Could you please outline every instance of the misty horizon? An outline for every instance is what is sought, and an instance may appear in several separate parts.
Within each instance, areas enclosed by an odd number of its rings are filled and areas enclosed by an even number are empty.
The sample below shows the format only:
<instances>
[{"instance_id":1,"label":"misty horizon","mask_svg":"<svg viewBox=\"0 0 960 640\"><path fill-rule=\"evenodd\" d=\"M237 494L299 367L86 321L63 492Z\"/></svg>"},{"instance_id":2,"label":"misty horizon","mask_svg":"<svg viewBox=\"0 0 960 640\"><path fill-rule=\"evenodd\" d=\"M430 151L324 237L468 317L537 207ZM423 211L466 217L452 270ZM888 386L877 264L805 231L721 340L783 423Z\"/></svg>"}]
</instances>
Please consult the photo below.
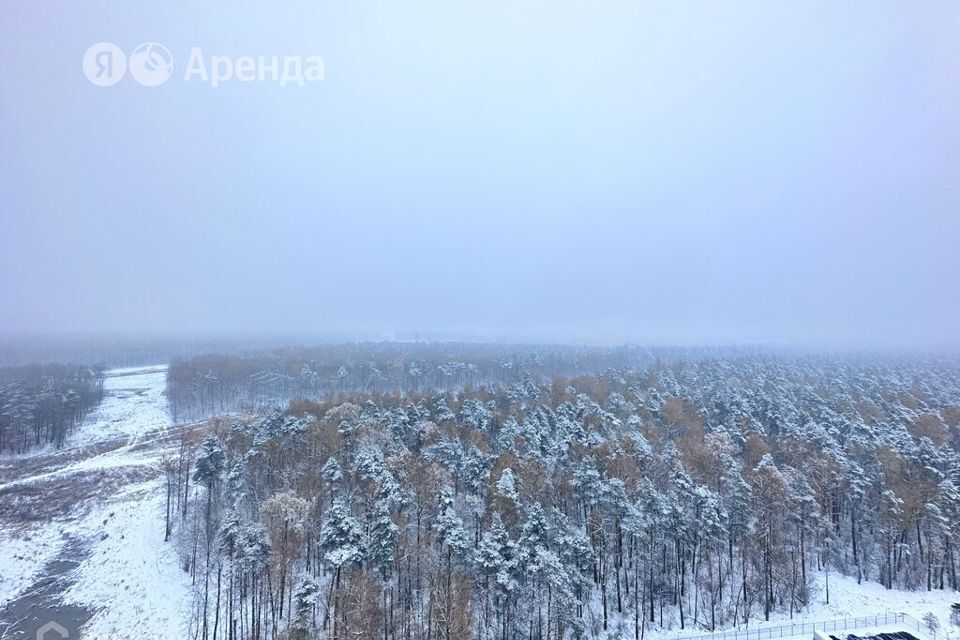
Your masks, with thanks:
<instances>
[{"instance_id":1,"label":"misty horizon","mask_svg":"<svg viewBox=\"0 0 960 640\"><path fill-rule=\"evenodd\" d=\"M485 335L414 331L367 334L355 332L250 333L234 332L87 332L24 333L20 332L0 332L0 368L55 363L116 368L141 367L202 356L241 359L288 354L297 359L304 353L326 348L346 349L361 358L366 349L397 348L407 355L441 349L449 352L455 361L463 348L501 348L505 354L542 349L559 353L577 349L633 354L632 366L640 367L647 358L679 363L715 359L760 358L789 361L799 358L830 358L856 364L907 361L947 361L960 357L960 350L951 346L887 345L763 342L696 343L636 341L593 338L555 338L540 336Z\"/></svg>"},{"instance_id":2,"label":"misty horizon","mask_svg":"<svg viewBox=\"0 0 960 640\"><path fill-rule=\"evenodd\" d=\"M954 4L696 5L615 3L591 9L565 3L541 7L503 3L438 8L429 3L375 11L368 5L302 7L286 11L231 7L230 29L215 6L193 10L188 21L172 7L156 8L147 20L134 6L118 5L95 20L84 8L7 4L0 36L0 330L15 333L117 333L344 334L379 339L419 332L483 338L645 344L767 344L933 348L958 347L960 236L960 45L955 37L960 9ZM327 75L306 87L234 81L217 88L183 79L194 47L212 55L322 55ZM161 86L94 86L80 70L85 49L104 40L130 52L141 42L161 42L173 56L173 79Z\"/></svg>"}]
</instances>

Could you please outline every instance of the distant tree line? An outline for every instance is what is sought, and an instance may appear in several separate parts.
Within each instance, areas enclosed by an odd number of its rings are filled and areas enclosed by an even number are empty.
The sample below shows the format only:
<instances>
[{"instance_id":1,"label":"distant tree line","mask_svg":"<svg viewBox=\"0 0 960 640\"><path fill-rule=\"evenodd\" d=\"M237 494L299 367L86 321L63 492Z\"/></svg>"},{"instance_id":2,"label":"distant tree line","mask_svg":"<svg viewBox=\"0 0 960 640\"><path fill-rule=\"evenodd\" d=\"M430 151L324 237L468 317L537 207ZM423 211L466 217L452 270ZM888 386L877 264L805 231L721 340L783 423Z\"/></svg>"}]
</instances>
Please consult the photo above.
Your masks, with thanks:
<instances>
[{"instance_id":1,"label":"distant tree line","mask_svg":"<svg viewBox=\"0 0 960 640\"><path fill-rule=\"evenodd\" d=\"M167 460L167 537L175 542L194 583L194 631L200 640L302 638L391 640L637 638L658 629L713 628L805 610L817 598L829 599L831 573L902 589L958 589L960 531L960 362L893 360L846 362L823 358L732 357L647 366L539 383L529 375L492 387L409 394L360 393L321 402L297 400L286 410L222 425L199 446L184 442L179 457Z\"/></svg>"},{"instance_id":2,"label":"distant tree line","mask_svg":"<svg viewBox=\"0 0 960 640\"><path fill-rule=\"evenodd\" d=\"M0 366L21 366L38 363L48 364L91 363L102 363L109 368L116 368L155 365L168 362L174 358L210 353L227 353L281 346L290 340L279 336L247 336L225 337L194 335L148 335L114 336L103 334L86 335L82 334L44 334L30 335L8 334L0 332Z\"/></svg>"},{"instance_id":3,"label":"distant tree line","mask_svg":"<svg viewBox=\"0 0 960 640\"><path fill-rule=\"evenodd\" d=\"M708 357L720 352L716 349L644 348L634 346L610 347L476 343L431 343L372 342L277 349L244 354L212 355L173 359L168 372L167 393L175 421L238 411L253 411L281 405L295 398L324 399L340 394L375 393L420 393L455 390L514 381L527 374L541 379L601 372L610 368L638 367L664 359L671 360ZM724 353L750 353L751 348Z\"/></svg>"},{"instance_id":4,"label":"distant tree line","mask_svg":"<svg viewBox=\"0 0 960 640\"><path fill-rule=\"evenodd\" d=\"M58 448L62 447L71 430L81 422L88 412L102 401L104 376L102 366L93 367L47 364L0 368L0 453L23 453L34 447L51 444Z\"/></svg>"}]
</instances>

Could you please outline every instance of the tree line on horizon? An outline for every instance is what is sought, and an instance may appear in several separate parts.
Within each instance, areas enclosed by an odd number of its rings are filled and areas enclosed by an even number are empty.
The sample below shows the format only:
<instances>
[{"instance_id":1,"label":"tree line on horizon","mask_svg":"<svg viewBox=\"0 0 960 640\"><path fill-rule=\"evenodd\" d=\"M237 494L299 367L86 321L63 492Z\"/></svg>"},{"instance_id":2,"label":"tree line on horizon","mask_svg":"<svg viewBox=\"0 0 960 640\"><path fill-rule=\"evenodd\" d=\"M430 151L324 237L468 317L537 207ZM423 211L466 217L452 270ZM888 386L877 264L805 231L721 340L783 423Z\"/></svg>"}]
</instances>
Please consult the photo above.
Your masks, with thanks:
<instances>
[{"instance_id":1,"label":"tree line on horizon","mask_svg":"<svg viewBox=\"0 0 960 640\"><path fill-rule=\"evenodd\" d=\"M342 395L377 393L420 394L513 382L526 374L546 379L602 372L607 369L645 366L660 360L673 361L756 353L761 349L750 347L644 347L633 345L610 347L556 344L531 344L456 342L357 342L173 358L168 371L167 393L174 422L237 412L254 412L282 405L296 398L319 400Z\"/></svg>"}]
</instances>

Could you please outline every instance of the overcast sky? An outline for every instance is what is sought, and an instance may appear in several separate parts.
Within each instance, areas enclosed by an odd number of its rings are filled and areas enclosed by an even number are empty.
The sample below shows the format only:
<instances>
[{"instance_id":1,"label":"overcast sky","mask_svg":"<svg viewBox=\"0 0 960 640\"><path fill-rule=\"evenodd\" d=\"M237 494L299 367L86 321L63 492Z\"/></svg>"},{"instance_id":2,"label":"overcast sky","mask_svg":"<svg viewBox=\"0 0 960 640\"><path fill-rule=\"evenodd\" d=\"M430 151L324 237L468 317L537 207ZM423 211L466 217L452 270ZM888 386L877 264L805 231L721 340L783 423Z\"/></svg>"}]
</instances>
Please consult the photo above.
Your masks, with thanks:
<instances>
[{"instance_id":1,"label":"overcast sky","mask_svg":"<svg viewBox=\"0 0 960 640\"><path fill-rule=\"evenodd\" d=\"M6 0L0 12L0 330L304 332L357 331L380 337L407 330L438 330L463 334L663 343L750 342L958 345L960 339L960 7L958 2L734 2L498 0L382 2L224 3L44 2ZM323 56L327 80L303 87L233 80L219 87L183 78L191 46L209 56ZM172 79L157 88L142 87L129 77L106 89L87 82L80 64L88 46L111 41L129 54L142 41L164 43L176 61Z\"/></svg>"}]
</instances>

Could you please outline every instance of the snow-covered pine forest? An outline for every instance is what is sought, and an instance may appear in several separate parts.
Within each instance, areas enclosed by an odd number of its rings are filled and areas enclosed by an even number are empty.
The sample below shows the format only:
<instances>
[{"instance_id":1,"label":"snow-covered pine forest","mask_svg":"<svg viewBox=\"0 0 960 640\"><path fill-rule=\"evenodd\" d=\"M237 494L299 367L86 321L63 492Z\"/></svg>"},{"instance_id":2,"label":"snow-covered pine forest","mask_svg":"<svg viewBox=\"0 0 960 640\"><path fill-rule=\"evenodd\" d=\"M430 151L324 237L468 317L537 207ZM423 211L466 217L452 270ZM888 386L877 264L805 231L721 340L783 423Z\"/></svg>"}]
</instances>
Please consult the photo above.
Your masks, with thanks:
<instances>
[{"instance_id":1,"label":"snow-covered pine forest","mask_svg":"<svg viewBox=\"0 0 960 640\"><path fill-rule=\"evenodd\" d=\"M568 378L523 374L508 382L437 392L346 393L321 401L295 400L283 411L218 421L216 430L198 445L186 441L166 464L167 535L194 581L193 630L201 640L257 638L539 639L641 637L666 629L713 629L804 612L816 598L829 600L830 581L841 574L896 590L957 590L960 559L960 362L947 359L847 358L731 354L726 357L666 361Z\"/></svg>"},{"instance_id":2,"label":"snow-covered pine forest","mask_svg":"<svg viewBox=\"0 0 960 640\"><path fill-rule=\"evenodd\" d=\"M66 438L103 397L104 370L102 366L76 366L53 364L0 367L0 453L21 453L44 445L63 446Z\"/></svg>"}]
</instances>

